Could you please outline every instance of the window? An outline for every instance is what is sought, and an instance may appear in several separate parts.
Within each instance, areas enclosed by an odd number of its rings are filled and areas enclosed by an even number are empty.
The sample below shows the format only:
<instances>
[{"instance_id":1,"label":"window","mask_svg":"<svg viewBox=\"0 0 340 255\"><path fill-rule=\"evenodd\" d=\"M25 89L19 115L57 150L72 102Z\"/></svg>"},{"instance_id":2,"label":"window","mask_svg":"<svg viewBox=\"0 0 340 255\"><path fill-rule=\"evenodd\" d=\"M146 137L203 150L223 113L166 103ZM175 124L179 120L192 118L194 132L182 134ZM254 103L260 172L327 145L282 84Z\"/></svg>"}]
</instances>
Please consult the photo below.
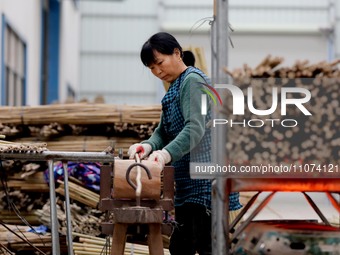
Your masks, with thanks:
<instances>
[{"instance_id":1,"label":"window","mask_svg":"<svg viewBox=\"0 0 340 255\"><path fill-rule=\"evenodd\" d=\"M4 43L4 77L5 81L3 85L4 86L3 91L4 92L2 104L10 106L20 106L25 104L25 85L26 81L25 66L25 56L26 46L25 44L8 24L5 24Z\"/></svg>"}]
</instances>

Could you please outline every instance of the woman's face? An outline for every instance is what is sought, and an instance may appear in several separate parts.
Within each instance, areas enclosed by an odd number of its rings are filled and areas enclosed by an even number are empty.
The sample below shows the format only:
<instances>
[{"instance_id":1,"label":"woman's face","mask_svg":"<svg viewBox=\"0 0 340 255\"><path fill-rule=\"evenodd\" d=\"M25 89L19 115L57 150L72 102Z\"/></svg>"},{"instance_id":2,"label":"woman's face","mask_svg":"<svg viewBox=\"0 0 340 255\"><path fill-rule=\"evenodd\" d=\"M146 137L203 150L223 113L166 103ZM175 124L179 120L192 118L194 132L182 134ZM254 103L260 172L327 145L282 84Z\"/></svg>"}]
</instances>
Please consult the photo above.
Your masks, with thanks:
<instances>
[{"instance_id":1,"label":"woman's face","mask_svg":"<svg viewBox=\"0 0 340 255\"><path fill-rule=\"evenodd\" d=\"M174 53L171 55L166 55L161 53L157 51L154 51L155 60L156 61L149 66L149 67L152 73L157 77L163 81L170 83L177 79L180 74L181 74L182 70L180 68L179 69L181 60L180 53L178 49L175 49Z\"/></svg>"}]
</instances>

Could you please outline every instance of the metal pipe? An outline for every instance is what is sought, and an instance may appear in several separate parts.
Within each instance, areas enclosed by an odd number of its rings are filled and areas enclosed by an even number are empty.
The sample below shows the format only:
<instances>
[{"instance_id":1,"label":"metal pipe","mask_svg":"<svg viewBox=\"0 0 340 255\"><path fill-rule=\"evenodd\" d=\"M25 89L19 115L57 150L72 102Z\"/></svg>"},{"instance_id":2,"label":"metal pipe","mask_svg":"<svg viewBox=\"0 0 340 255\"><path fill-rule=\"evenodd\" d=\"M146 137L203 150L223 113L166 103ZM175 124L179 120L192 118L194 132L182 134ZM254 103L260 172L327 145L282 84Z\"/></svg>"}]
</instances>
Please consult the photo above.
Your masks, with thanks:
<instances>
[{"instance_id":1,"label":"metal pipe","mask_svg":"<svg viewBox=\"0 0 340 255\"><path fill-rule=\"evenodd\" d=\"M331 226L331 225L327 219L324 215L319 208L312 199L306 192L302 192L306 199L310 205L318 215L325 225L330 226Z\"/></svg>"},{"instance_id":2,"label":"metal pipe","mask_svg":"<svg viewBox=\"0 0 340 255\"><path fill-rule=\"evenodd\" d=\"M66 218L67 230L67 234L66 232L67 237L68 253L69 255L73 255L73 248L72 231L71 218L70 205L70 201L68 185L68 164L67 162L63 162L64 182L65 203Z\"/></svg>"},{"instance_id":3,"label":"metal pipe","mask_svg":"<svg viewBox=\"0 0 340 255\"><path fill-rule=\"evenodd\" d=\"M85 162L100 162L107 163L114 162L114 158L113 154L108 153L104 152L72 152L50 151L44 151L40 153L15 153L17 152L9 153L0 153L0 159L13 159L20 160L43 161L47 161L51 159L55 161L62 161Z\"/></svg>"},{"instance_id":4,"label":"metal pipe","mask_svg":"<svg viewBox=\"0 0 340 255\"><path fill-rule=\"evenodd\" d=\"M55 188L54 171L54 167L53 160L48 160L49 177L49 181L50 201L50 213L51 225L52 245L52 255L60 255L60 245L59 240L58 225L59 227L57 216L56 199Z\"/></svg>"},{"instance_id":5,"label":"metal pipe","mask_svg":"<svg viewBox=\"0 0 340 255\"><path fill-rule=\"evenodd\" d=\"M228 75L223 71L223 67L228 67L228 31L229 27L228 16L228 0L214 0L214 19L212 31L212 75L213 85L227 83L228 81ZM228 230L226 230L229 221L227 204L225 202L226 178L216 177L213 183L212 192L212 254L217 255L227 254L228 250L226 246L228 242ZM226 161L226 152L225 148L226 140L226 132L225 128L218 127L213 129L212 136L212 158L213 162L223 166ZM213 112L213 118L226 118L218 105Z\"/></svg>"}]
</instances>

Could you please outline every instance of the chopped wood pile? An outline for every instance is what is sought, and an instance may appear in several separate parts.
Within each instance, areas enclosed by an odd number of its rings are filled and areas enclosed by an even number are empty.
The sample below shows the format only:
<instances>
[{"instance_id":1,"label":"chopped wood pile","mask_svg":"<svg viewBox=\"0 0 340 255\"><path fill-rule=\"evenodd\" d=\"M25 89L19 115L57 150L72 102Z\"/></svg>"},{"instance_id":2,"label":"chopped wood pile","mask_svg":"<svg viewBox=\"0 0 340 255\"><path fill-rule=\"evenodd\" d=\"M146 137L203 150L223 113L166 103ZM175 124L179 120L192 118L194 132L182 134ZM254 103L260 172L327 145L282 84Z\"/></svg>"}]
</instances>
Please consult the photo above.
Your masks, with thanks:
<instances>
[{"instance_id":1,"label":"chopped wood pile","mask_svg":"<svg viewBox=\"0 0 340 255\"><path fill-rule=\"evenodd\" d=\"M291 163L298 162L313 162L322 164L339 163L340 151L340 109L339 105L340 91L340 70L338 66L340 60L311 64L307 61L298 61L291 67L282 67L283 58L269 55L257 66L252 68L245 64L242 68L232 70L224 69L233 79L233 84L240 88L247 99L244 99L244 115L234 115L231 94L226 90L221 93L224 97L223 109L228 117L228 140L226 146L230 155L230 160L242 164L258 164L268 162L276 164L283 162ZM291 101L286 105L282 99L288 98L288 100L305 98L306 94L290 90L293 88L304 88L310 92L311 98L297 107ZM261 115L255 114L253 110L268 110L276 107L273 98L277 93L277 107L269 114ZM302 112L303 107L310 112L311 116ZM286 106L288 112L284 116L283 111ZM287 93L281 93L285 87Z\"/></svg>"},{"instance_id":2,"label":"chopped wood pile","mask_svg":"<svg viewBox=\"0 0 340 255\"><path fill-rule=\"evenodd\" d=\"M131 123L136 124L155 123L159 121L160 105L148 106L114 105L106 104L75 103L73 104L59 104L45 105L33 107L29 106L17 107L0 107L0 123L5 124L14 124L35 125L51 123L82 125L99 124Z\"/></svg>"}]
</instances>

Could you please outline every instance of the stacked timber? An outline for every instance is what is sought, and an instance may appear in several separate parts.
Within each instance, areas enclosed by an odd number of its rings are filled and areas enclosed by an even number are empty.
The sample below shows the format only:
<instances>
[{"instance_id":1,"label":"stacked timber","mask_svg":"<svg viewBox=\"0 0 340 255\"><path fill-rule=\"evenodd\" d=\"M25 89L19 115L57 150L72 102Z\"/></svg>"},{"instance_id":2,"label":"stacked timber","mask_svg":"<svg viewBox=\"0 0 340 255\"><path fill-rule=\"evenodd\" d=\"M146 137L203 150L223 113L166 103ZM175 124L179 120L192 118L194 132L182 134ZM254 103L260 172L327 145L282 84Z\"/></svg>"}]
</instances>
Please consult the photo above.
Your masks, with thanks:
<instances>
[{"instance_id":1,"label":"stacked timber","mask_svg":"<svg viewBox=\"0 0 340 255\"><path fill-rule=\"evenodd\" d=\"M281 163L298 163L335 164L339 163L340 153L340 107L339 103L340 93L340 70L338 66L340 59L332 62L320 62L312 65L307 61L298 61L293 65L289 67L282 66L283 58L269 55L257 66L252 68L245 64L243 67L232 71L225 68L225 72L232 77L234 85L241 89L244 95L244 115L233 114L233 102L228 91L220 91L224 98L223 109L228 117L228 130L228 140L226 146L230 161L242 164ZM284 98L300 100L308 96L300 92L295 92L290 88L302 88L310 92L311 98L302 103L300 107L292 104L284 104ZM255 110L268 110L274 107L272 113L261 115L249 107L249 103ZM277 106L272 98L277 95ZM306 114L303 109L307 110L311 115ZM287 93L281 93L286 88ZM282 113L286 109L286 115ZM249 94L251 89L253 95Z\"/></svg>"}]
</instances>

